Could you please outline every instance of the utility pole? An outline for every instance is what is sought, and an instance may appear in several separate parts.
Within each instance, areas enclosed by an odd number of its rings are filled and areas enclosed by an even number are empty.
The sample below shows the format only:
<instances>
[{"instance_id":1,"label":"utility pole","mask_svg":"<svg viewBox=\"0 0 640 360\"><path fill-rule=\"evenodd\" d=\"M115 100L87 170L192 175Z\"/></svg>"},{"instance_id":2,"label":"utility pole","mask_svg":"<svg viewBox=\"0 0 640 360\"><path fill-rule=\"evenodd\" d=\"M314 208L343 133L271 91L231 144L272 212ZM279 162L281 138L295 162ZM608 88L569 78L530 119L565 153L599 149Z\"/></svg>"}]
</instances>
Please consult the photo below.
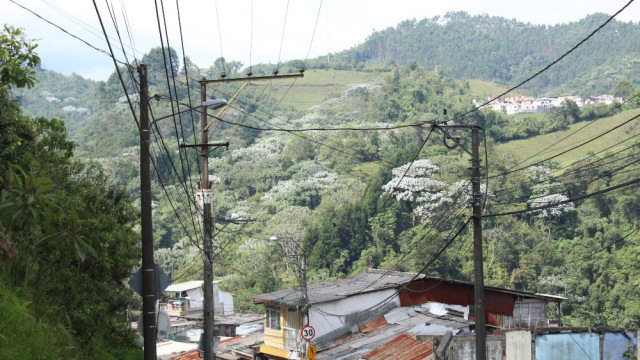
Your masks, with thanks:
<instances>
[{"instance_id":1,"label":"utility pole","mask_svg":"<svg viewBox=\"0 0 640 360\"><path fill-rule=\"evenodd\" d=\"M140 160L141 214L142 260L143 319L144 360L153 360L157 359L156 346L157 327L156 323L154 258L153 251L152 221L150 167L150 134L149 109L148 80L147 65L141 64L137 67L140 77Z\"/></svg>"},{"instance_id":2,"label":"utility pole","mask_svg":"<svg viewBox=\"0 0 640 360\"><path fill-rule=\"evenodd\" d=\"M486 360L486 329L485 306L484 285L483 262L482 223L481 222L482 215L481 202L480 174L479 135L479 128L476 126L471 126L472 136L471 152L472 172L471 176L472 190L473 229L474 257L474 295L475 301L474 308L475 312L476 352L476 360Z\"/></svg>"},{"instance_id":3,"label":"utility pole","mask_svg":"<svg viewBox=\"0 0 640 360\"><path fill-rule=\"evenodd\" d=\"M214 309L212 255L212 236L213 218L211 202L211 193L209 192L208 155L209 150L208 141L207 114L207 108L205 105L201 111L201 139L202 183L203 221L204 265L203 271L204 279L204 332L203 347L205 360L214 360L213 347L214 333L213 329L214 321ZM201 103L206 102L206 83L201 81Z\"/></svg>"},{"instance_id":4,"label":"utility pole","mask_svg":"<svg viewBox=\"0 0 640 360\"><path fill-rule=\"evenodd\" d=\"M308 315L309 301L307 289L306 268L306 255L302 249L299 249L302 258L301 265L302 288L303 292L304 299L303 310L303 316L306 315L306 324L303 325L308 325L309 319Z\"/></svg>"},{"instance_id":5,"label":"utility pole","mask_svg":"<svg viewBox=\"0 0 640 360\"><path fill-rule=\"evenodd\" d=\"M292 74L275 76L267 76L240 78L225 78L213 80L207 80L203 77L199 82L201 87L201 107L202 107L200 119L201 125L201 143L193 145L183 145L180 147L199 147L201 152L202 181L201 188L201 199L203 206L203 236L204 258L203 262L204 292L204 304L203 321L204 325L203 342L203 353L205 360L213 360L215 357L213 353L214 335L214 305L213 282L213 247L212 240L213 218L212 195L209 185L208 160L209 148L219 146L229 146L229 142L219 143L208 143L208 130L211 124L207 123L207 106L206 84L211 83L259 80L268 80L280 78L284 78L303 77L302 71L300 74ZM223 104L213 104L215 109L227 104L226 100ZM244 88L245 84L241 88L233 97L230 102L234 100L240 91ZM220 111L216 116L220 116Z\"/></svg>"},{"instance_id":6,"label":"utility pole","mask_svg":"<svg viewBox=\"0 0 640 360\"><path fill-rule=\"evenodd\" d=\"M470 160L472 164L471 171L472 197L473 242L474 254L474 296L475 330L476 354L476 360L486 360L486 332L485 303L483 261L482 224L481 223L482 216L480 176L479 133L480 126L475 125L441 125L437 123L432 123L431 127L441 130L444 134L444 144L448 149L453 149L459 146L472 157ZM459 131L462 128L472 129L471 152L461 145ZM452 140L456 143L452 146L447 144L447 138ZM449 132L444 129L454 130L455 134Z\"/></svg>"}]
</instances>

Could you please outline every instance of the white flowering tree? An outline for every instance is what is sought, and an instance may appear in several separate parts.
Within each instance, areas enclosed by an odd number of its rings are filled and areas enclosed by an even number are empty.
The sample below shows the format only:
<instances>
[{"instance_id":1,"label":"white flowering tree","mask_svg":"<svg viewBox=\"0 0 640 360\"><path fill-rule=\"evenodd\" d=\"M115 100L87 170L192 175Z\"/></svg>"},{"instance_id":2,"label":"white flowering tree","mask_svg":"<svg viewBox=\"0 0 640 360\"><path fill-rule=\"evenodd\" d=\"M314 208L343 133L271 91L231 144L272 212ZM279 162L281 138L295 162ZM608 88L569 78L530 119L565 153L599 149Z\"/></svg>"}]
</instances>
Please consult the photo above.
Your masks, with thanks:
<instances>
[{"instance_id":1,"label":"white flowering tree","mask_svg":"<svg viewBox=\"0 0 640 360\"><path fill-rule=\"evenodd\" d=\"M450 195L455 191L454 187L447 183L433 178L439 171L439 167L427 159L423 159L392 169L393 178L386 184L382 187L385 192L390 193L396 200L411 202L414 215L414 222L430 222L442 207L450 205L455 201Z\"/></svg>"},{"instance_id":2,"label":"white flowering tree","mask_svg":"<svg viewBox=\"0 0 640 360\"><path fill-rule=\"evenodd\" d=\"M552 204L558 204L558 205L543 209L539 210L539 215L543 218L549 218L558 217L566 213L575 211L575 205L571 202L564 202L570 199L566 195L556 193L528 200L528 204L530 208L535 208L544 206Z\"/></svg>"},{"instance_id":3,"label":"white flowering tree","mask_svg":"<svg viewBox=\"0 0 640 360\"><path fill-rule=\"evenodd\" d=\"M322 170L309 175L305 178L298 177L288 180L280 181L263 196L261 200L275 206L278 209L288 206L305 206L311 209L315 208L320 203L322 196L322 191L337 180L337 174Z\"/></svg>"},{"instance_id":4,"label":"white flowering tree","mask_svg":"<svg viewBox=\"0 0 640 360\"><path fill-rule=\"evenodd\" d=\"M566 202L569 198L565 195L561 194L563 187L561 183L555 180L555 176L549 167L543 166L534 166L527 169L525 174L528 180L534 184L532 188L532 194L527 203L530 208L536 208L546 206L552 204L559 204L535 212L544 220L557 218L564 214L575 211L575 205L571 202Z\"/></svg>"}]
</instances>

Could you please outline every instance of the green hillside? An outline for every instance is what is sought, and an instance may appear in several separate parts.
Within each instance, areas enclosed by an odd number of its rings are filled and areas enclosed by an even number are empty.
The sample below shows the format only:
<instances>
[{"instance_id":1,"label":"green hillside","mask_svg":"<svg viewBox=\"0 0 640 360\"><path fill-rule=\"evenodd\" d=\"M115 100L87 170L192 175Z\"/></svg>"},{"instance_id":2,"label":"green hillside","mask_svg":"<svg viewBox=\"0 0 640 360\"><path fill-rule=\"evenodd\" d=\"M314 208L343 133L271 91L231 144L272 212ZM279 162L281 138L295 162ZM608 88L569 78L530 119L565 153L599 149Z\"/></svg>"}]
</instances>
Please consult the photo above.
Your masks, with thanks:
<instances>
[{"instance_id":1,"label":"green hillside","mask_svg":"<svg viewBox=\"0 0 640 360\"><path fill-rule=\"evenodd\" d=\"M271 96L276 99L282 99L282 105L286 107L291 107L297 110L303 111L312 106L317 105L332 97L337 97L344 89L347 84L367 83L381 80L385 73L377 72L370 72L347 70L336 70L326 69L324 70L306 70L303 78L298 78L292 86L291 84L292 80L284 81L274 81L270 84ZM257 87L261 84L252 84Z\"/></svg>"},{"instance_id":2,"label":"green hillside","mask_svg":"<svg viewBox=\"0 0 640 360\"><path fill-rule=\"evenodd\" d=\"M474 107L473 100L496 96L563 52L606 18L600 13L575 23L548 27L491 17L453 13L441 18L409 21L371 35L365 43L341 54L332 54L331 65L322 58L311 60L303 78L250 83L210 126L210 141L228 140L231 146L211 149L208 159L215 217L248 220L246 224L217 222L213 236L215 277L221 289L234 294L237 313L264 310L250 300L255 295L298 285L299 276L288 255L294 250L306 254L308 282L332 280L373 268L424 273L456 280L473 279L472 230L465 226L470 218L470 130L462 129L458 147L428 123L456 118L456 124L484 127L490 174L506 171L555 142L559 143L526 163L542 160L616 126L638 114L640 91L634 59L640 48L640 25L615 22L575 54L512 95L552 95L561 91L581 96L622 88L628 102L582 106L568 101L541 114L507 115ZM138 267L139 133L119 78L114 74L104 83L44 71L36 74L39 80L32 89L0 90L0 152L0 201L2 225L1 240L15 241L17 255L6 256L0 245L0 274L20 298L38 304L31 310L58 319L63 316L70 331L94 327L96 336L123 327L126 306L138 307L124 281ZM640 327L638 271L640 195L633 186L611 193L605 189L640 177L638 150L632 148L619 154L598 154L575 166L571 163L639 132L635 122L559 158L488 180L486 215L482 220L486 261L485 281L488 285L566 296L561 310L565 326ZM202 279L202 228L193 199L201 178L201 153L180 145L200 142L199 77L242 77L241 65L228 72L222 58L206 69L189 64L188 77L175 50L157 47L141 58L149 67L152 118L159 119L151 131L154 259L177 282ZM206 95L229 99L241 85L240 81L209 85ZM137 116L139 102L136 75L122 70L124 83ZM56 312L66 306L68 285L83 284L72 292L78 312ZM38 195L35 219L21 206L33 192ZM303 62L297 59L280 68L281 74L295 73ZM255 75L272 75L272 65L254 66ZM102 288L99 308L86 300ZM166 52L177 60L169 70L163 59ZM625 38L611 47L615 31ZM274 235L284 240L280 247L269 241ZM100 346L122 337L117 331ZM122 350L129 348L131 338L123 338ZM43 301L50 290L56 303ZM102 308L114 309L109 315L99 316ZM170 72L177 74L174 82L164 78ZM26 219L16 223L14 213Z\"/></svg>"},{"instance_id":3,"label":"green hillside","mask_svg":"<svg viewBox=\"0 0 640 360\"><path fill-rule=\"evenodd\" d=\"M552 156L594 138L612 128L621 124L639 114L638 110L627 110L614 116L586 122L577 123L569 126L569 129L538 136L527 139L511 141L506 143L497 145L494 152L498 158L508 158L518 162L521 160L530 158L529 163ZM638 121L636 120L592 141L587 144L560 156L554 159L563 165L567 165L612 145L625 138L639 133ZM630 146L626 143L612 148L608 151L613 152L620 148Z\"/></svg>"},{"instance_id":4,"label":"green hillside","mask_svg":"<svg viewBox=\"0 0 640 360\"><path fill-rule=\"evenodd\" d=\"M341 68L380 68L390 64L407 65L414 62L427 68L442 71L450 71L452 75L459 78L484 79L507 85L515 85L531 74L541 69L567 51L601 25L610 17L605 14L592 14L579 21L551 26L537 25L504 18L485 15L470 15L465 12L450 12L443 16L402 21L397 26L374 32L361 44L343 52L331 56L332 62L329 66L326 57L319 57L314 66L327 66ZM640 35L640 24L614 20L569 56L525 86L527 90L540 94L544 93L557 95L571 93L586 95L610 92L618 79L625 77L636 80L640 55L640 45L636 40Z\"/></svg>"}]
</instances>

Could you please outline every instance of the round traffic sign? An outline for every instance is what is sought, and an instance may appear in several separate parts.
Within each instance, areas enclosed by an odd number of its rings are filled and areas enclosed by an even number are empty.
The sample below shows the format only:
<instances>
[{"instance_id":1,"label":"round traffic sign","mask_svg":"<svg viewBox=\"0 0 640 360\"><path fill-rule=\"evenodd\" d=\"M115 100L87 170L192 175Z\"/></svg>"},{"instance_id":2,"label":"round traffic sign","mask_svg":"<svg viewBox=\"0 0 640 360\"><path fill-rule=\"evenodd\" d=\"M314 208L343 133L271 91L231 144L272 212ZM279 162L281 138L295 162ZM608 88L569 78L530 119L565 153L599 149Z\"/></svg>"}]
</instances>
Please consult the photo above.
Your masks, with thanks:
<instances>
[{"instance_id":1,"label":"round traffic sign","mask_svg":"<svg viewBox=\"0 0 640 360\"><path fill-rule=\"evenodd\" d=\"M315 330L312 326L308 325L306 325L301 329L301 333L302 339L306 340L304 341L309 341L313 339L314 338L316 334Z\"/></svg>"}]
</instances>

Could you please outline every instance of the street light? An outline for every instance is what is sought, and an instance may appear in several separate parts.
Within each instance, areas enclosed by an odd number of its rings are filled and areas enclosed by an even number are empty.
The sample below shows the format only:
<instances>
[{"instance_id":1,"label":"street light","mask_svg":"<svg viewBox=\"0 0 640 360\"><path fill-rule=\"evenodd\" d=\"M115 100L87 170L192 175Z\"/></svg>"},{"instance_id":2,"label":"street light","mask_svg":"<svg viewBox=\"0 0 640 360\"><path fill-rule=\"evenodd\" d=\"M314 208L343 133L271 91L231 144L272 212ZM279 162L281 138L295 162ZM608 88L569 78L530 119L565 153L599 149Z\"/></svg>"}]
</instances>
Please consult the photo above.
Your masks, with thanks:
<instances>
[{"instance_id":1,"label":"street light","mask_svg":"<svg viewBox=\"0 0 640 360\"><path fill-rule=\"evenodd\" d=\"M194 107L190 107L184 110L154 119L150 125L152 125L156 122L160 120L166 119L174 116L180 114L202 108L212 109L213 110L218 109L228 104L226 99L217 98L213 95L210 99L203 102L199 105Z\"/></svg>"},{"instance_id":2,"label":"street light","mask_svg":"<svg viewBox=\"0 0 640 360\"><path fill-rule=\"evenodd\" d=\"M306 315L305 325L308 325L308 312L309 302L307 290L306 271L306 256L303 250L301 245L292 237L288 236L280 237L274 235L269 238L269 240L274 242L279 241L283 239L289 239L295 244L297 249L297 253L291 255L296 256L301 256L302 259L300 269L302 279L302 290L303 296L300 301L302 306L303 316ZM286 248L281 243L286 256L290 255L286 253Z\"/></svg>"},{"instance_id":3,"label":"street light","mask_svg":"<svg viewBox=\"0 0 640 360\"><path fill-rule=\"evenodd\" d=\"M206 101L202 102L202 107L206 107L213 110L220 108L226 105L227 105L227 100L223 99L216 98L213 94L210 99Z\"/></svg>"}]
</instances>

